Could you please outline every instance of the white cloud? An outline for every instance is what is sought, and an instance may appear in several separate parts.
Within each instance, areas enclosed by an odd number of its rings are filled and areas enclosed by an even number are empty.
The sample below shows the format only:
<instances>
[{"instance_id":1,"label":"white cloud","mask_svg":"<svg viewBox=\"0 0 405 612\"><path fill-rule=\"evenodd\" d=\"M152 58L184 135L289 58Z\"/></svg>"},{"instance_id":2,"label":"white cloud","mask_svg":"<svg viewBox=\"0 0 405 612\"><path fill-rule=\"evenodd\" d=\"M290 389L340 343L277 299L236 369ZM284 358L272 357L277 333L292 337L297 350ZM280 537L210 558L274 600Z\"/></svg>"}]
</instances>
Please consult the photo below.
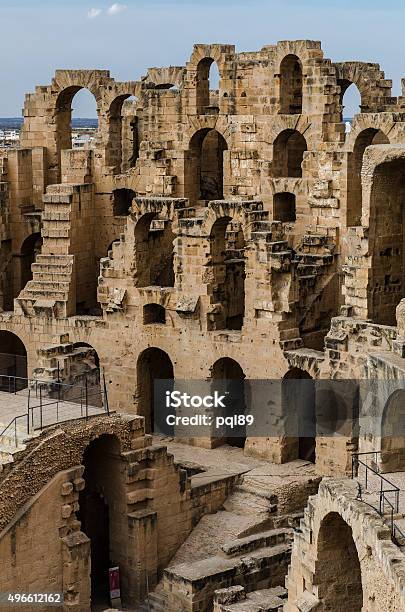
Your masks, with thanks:
<instances>
[{"instance_id":1,"label":"white cloud","mask_svg":"<svg viewBox=\"0 0 405 612\"><path fill-rule=\"evenodd\" d=\"M91 8L88 12L88 14L87 15L89 19L93 19L98 17L102 12L102 10L97 8Z\"/></svg>"},{"instance_id":2,"label":"white cloud","mask_svg":"<svg viewBox=\"0 0 405 612\"><path fill-rule=\"evenodd\" d=\"M108 8L107 13L110 15L115 15L120 13L126 10L127 9L127 5L116 3L114 3Z\"/></svg>"}]
</instances>

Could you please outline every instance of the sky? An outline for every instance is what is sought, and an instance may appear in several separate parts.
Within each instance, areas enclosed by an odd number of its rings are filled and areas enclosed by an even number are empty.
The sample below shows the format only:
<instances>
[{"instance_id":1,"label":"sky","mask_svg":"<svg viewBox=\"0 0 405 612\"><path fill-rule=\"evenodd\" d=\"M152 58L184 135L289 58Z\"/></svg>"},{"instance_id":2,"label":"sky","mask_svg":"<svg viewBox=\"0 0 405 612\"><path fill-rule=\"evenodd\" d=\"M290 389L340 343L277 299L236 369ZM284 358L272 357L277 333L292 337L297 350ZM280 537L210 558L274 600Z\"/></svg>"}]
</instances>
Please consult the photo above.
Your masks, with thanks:
<instances>
[{"instance_id":1,"label":"sky","mask_svg":"<svg viewBox=\"0 0 405 612\"><path fill-rule=\"evenodd\" d=\"M282 39L321 39L325 56L335 61L355 60L379 62L387 77L393 79L393 95L399 95L401 77L405 75L405 38L402 31L405 18L405 2L401 0L273 0L121 0L117 3L110 0L0 0L0 117L20 117L25 93L34 90L35 86L49 84L56 68L90 68L109 69L116 80L138 80L150 66L183 65L189 60L194 43L235 43L237 51L253 51ZM76 117L95 117L95 102L88 92L79 92L73 102ZM350 100L345 99L345 115L350 116L356 102L355 96L350 96Z\"/></svg>"}]
</instances>

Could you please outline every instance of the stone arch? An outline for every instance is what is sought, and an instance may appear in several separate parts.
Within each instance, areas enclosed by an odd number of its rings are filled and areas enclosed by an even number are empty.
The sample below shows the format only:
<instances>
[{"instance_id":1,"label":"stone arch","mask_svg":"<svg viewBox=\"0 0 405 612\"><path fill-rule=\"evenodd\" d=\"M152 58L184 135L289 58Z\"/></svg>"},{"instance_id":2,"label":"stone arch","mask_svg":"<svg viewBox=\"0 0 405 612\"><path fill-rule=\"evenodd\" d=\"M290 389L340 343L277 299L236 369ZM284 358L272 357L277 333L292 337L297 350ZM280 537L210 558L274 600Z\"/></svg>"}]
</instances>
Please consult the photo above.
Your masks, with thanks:
<instances>
[{"instance_id":1,"label":"stone arch","mask_svg":"<svg viewBox=\"0 0 405 612\"><path fill-rule=\"evenodd\" d=\"M127 100L133 101L131 106L136 106L139 97L133 93L127 92L118 95L110 102L107 113L108 123L108 139L106 151L106 165L110 166L114 168L114 173L119 173L128 169L134 166L139 155L139 135L138 118L136 108L125 108L125 104Z\"/></svg>"},{"instance_id":2,"label":"stone arch","mask_svg":"<svg viewBox=\"0 0 405 612\"><path fill-rule=\"evenodd\" d=\"M221 380L221 393L227 394L227 400L232 408L232 414L245 414L247 406L246 387L245 380L246 376L241 366L235 359L228 357L221 357L214 363L210 369L212 380ZM242 426L232 432L234 435L223 440L232 446L244 448L246 440L246 427Z\"/></svg>"},{"instance_id":3,"label":"stone arch","mask_svg":"<svg viewBox=\"0 0 405 612\"><path fill-rule=\"evenodd\" d=\"M33 277L31 266L35 261L36 257L41 251L43 241L42 239L41 232L36 232L26 237L21 246L20 253L20 272L21 276L20 289L21 291Z\"/></svg>"},{"instance_id":4,"label":"stone arch","mask_svg":"<svg viewBox=\"0 0 405 612\"><path fill-rule=\"evenodd\" d=\"M56 99L55 107L56 125L56 145L59 168L60 170L61 154L61 150L72 149L72 132L71 128L72 112L72 103L75 96L81 89L86 89L94 96L97 106L97 115L100 120L100 108L101 96L99 88L91 87L87 84L70 84L60 91Z\"/></svg>"},{"instance_id":5,"label":"stone arch","mask_svg":"<svg viewBox=\"0 0 405 612\"><path fill-rule=\"evenodd\" d=\"M381 469L385 472L404 471L405 461L405 389L397 389L388 397L383 410L381 425Z\"/></svg>"},{"instance_id":6,"label":"stone arch","mask_svg":"<svg viewBox=\"0 0 405 612\"><path fill-rule=\"evenodd\" d=\"M300 60L295 54L287 54L280 63L280 108L279 112L282 114L302 114L303 83L303 78L302 65Z\"/></svg>"},{"instance_id":7,"label":"stone arch","mask_svg":"<svg viewBox=\"0 0 405 612\"><path fill-rule=\"evenodd\" d=\"M125 484L121 467L121 446L119 438L113 434L101 434L90 442L84 451L82 461L84 468L83 478L85 485L79 494L79 507L77 515L81 525L81 531L86 534L90 541L91 559L91 600L101 603L109 604L108 568L118 564L122 555L122 550L120 534L122 514L126 504L125 495Z\"/></svg>"},{"instance_id":8,"label":"stone arch","mask_svg":"<svg viewBox=\"0 0 405 612\"><path fill-rule=\"evenodd\" d=\"M219 112L219 100L210 86L210 75L211 71L216 64L215 60L211 57L205 57L198 62L197 67L196 90L196 97L197 113L201 115L208 113L212 113ZM219 81L219 93L221 90L221 84ZM218 73L219 69L217 65Z\"/></svg>"},{"instance_id":9,"label":"stone arch","mask_svg":"<svg viewBox=\"0 0 405 612\"><path fill-rule=\"evenodd\" d=\"M353 150L348 154L347 191L347 206L346 221L348 226L357 226L361 225L362 209L362 189L361 176L364 154L367 147L371 145L382 144L389 144L389 139L381 129L373 128L366 128L357 135L353 145Z\"/></svg>"},{"instance_id":10,"label":"stone arch","mask_svg":"<svg viewBox=\"0 0 405 612\"><path fill-rule=\"evenodd\" d=\"M394 158L390 156L374 167L370 188L369 229L369 251L371 259L369 282L367 287L368 305L368 315L374 323L389 325L395 325L396 321L395 311L398 303L405 294L405 194L405 156L400 158L398 149ZM362 221L366 220L367 210L365 210ZM373 153L381 147L373 147ZM386 151L380 150L383 158ZM371 168L367 168L368 174Z\"/></svg>"},{"instance_id":11,"label":"stone arch","mask_svg":"<svg viewBox=\"0 0 405 612\"><path fill-rule=\"evenodd\" d=\"M331 512L322 519L317 536L317 556L313 582L317 589L317 596L320 602L319 612L331 610L338 612L361 612L363 608L363 595L361 569L358 552L353 538L352 529L338 512Z\"/></svg>"},{"instance_id":12,"label":"stone arch","mask_svg":"<svg viewBox=\"0 0 405 612\"><path fill-rule=\"evenodd\" d=\"M302 165L304 154L307 149L307 145L305 137L297 130L293 129L286 129L279 134L274 141L273 146L273 152L272 173L273 177L285 177L298 178L302 177Z\"/></svg>"},{"instance_id":13,"label":"stone arch","mask_svg":"<svg viewBox=\"0 0 405 612\"><path fill-rule=\"evenodd\" d=\"M168 354L160 348L154 347L149 347L139 354L137 362L137 387L136 394L138 405L137 414L144 417L145 421L145 429L146 433L152 433L156 427L159 431L159 416L163 417L164 415L156 414L154 404L155 390L154 386L155 380L159 380L174 381L174 371L173 364ZM168 426L163 426L162 431L166 430ZM172 385L169 381L168 388Z\"/></svg>"},{"instance_id":14,"label":"stone arch","mask_svg":"<svg viewBox=\"0 0 405 612\"><path fill-rule=\"evenodd\" d=\"M6 330L0 330L0 376L1 390L10 390L10 380L13 379L12 386L14 390L14 380L18 389L24 389L27 385L28 372L27 365L27 350L25 345L21 338L13 332Z\"/></svg>"},{"instance_id":15,"label":"stone arch","mask_svg":"<svg viewBox=\"0 0 405 612\"><path fill-rule=\"evenodd\" d=\"M292 367L284 375L282 381L282 412L287 418L287 422L291 424L291 431L288 431L292 455L300 459L307 460L314 463L316 458L316 415L315 384L311 376L307 371L297 367Z\"/></svg>"},{"instance_id":16,"label":"stone arch","mask_svg":"<svg viewBox=\"0 0 405 612\"><path fill-rule=\"evenodd\" d=\"M228 144L224 136L217 129L203 128L194 133L189 142L188 150L186 155L185 178L185 197L188 197L190 204L194 205L199 201L220 200L224 198L224 153L228 148Z\"/></svg>"},{"instance_id":17,"label":"stone arch","mask_svg":"<svg viewBox=\"0 0 405 612\"><path fill-rule=\"evenodd\" d=\"M361 105L360 109L361 113L379 112L384 111L391 101L391 82L386 79L378 64L362 62L349 62L335 63L337 84L340 88L340 103L342 104L343 97L347 89L354 83L361 94Z\"/></svg>"}]
</instances>

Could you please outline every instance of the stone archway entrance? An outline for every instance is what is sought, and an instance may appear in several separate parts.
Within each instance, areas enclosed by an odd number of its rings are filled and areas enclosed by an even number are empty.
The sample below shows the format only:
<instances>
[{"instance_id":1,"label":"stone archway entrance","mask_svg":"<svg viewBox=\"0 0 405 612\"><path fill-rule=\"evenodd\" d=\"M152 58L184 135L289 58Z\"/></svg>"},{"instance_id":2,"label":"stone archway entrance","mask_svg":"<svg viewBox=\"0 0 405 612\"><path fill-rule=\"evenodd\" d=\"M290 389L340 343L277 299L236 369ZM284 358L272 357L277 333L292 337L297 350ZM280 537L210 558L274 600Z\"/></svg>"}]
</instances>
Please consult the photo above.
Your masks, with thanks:
<instances>
[{"instance_id":1,"label":"stone archway entrance","mask_svg":"<svg viewBox=\"0 0 405 612\"><path fill-rule=\"evenodd\" d=\"M173 365L167 353L160 349L155 347L150 347L141 353L138 359L137 366L137 386L138 408L138 414L145 418L145 433L153 433L155 427L154 412L154 386L155 380L174 380L174 374Z\"/></svg>"},{"instance_id":2,"label":"stone archway entrance","mask_svg":"<svg viewBox=\"0 0 405 612\"><path fill-rule=\"evenodd\" d=\"M14 389L14 382L16 390L21 390L27 386L27 352L24 344L20 338L15 334L9 331L0 331L0 390L7 390ZM10 380L13 379L11 386L10 385Z\"/></svg>"},{"instance_id":3,"label":"stone archway entrance","mask_svg":"<svg viewBox=\"0 0 405 612\"><path fill-rule=\"evenodd\" d=\"M232 408L232 413L238 415L246 414L245 379L245 375L241 366L233 358L224 357L215 362L211 369L211 378L222 381L224 385L224 389L228 396L228 401ZM235 435L231 437L226 438L226 443L233 447L244 448L246 440L246 427L242 426L234 430Z\"/></svg>"},{"instance_id":4,"label":"stone archway entrance","mask_svg":"<svg viewBox=\"0 0 405 612\"><path fill-rule=\"evenodd\" d=\"M78 518L81 523L81 529L91 541L91 597L92 605L103 604L109 604L109 592L108 569L117 563L121 554L120 550L114 550L121 543L116 532L119 528L123 501L119 495L120 491L119 467L120 443L117 437L113 435L104 434L95 440L86 448L83 458L85 487L80 493Z\"/></svg>"},{"instance_id":5,"label":"stone archway entrance","mask_svg":"<svg viewBox=\"0 0 405 612\"><path fill-rule=\"evenodd\" d=\"M295 442L296 449L295 453L297 458L315 463L316 453L316 420L315 397L315 387L313 379L306 371L295 367L290 370L284 375L282 383L282 393L283 413L297 417L297 438Z\"/></svg>"},{"instance_id":6,"label":"stone archway entrance","mask_svg":"<svg viewBox=\"0 0 405 612\"><path fill-rule=\"evenodd\" d=\"M391 394L385 405L382 418L381 435L381 468L384 472L403 471L405 464L405 428L404 424L405 408L405 390L399 389Z\"/></svg>"},{"instance_id":7,"label":"stone archway entrance","mask_svg":"<svg viewBox=\"0 0 405 612\"><path fill-rule=\"evenodd\" d=\"M363 605L363 595L360 563L351 528L337 512L331 512L323 520L319 529L317 545L317 558L313 583L317 587L320 604L317 608L317 612L361 612Z\"/></svg>"}]
</instances>

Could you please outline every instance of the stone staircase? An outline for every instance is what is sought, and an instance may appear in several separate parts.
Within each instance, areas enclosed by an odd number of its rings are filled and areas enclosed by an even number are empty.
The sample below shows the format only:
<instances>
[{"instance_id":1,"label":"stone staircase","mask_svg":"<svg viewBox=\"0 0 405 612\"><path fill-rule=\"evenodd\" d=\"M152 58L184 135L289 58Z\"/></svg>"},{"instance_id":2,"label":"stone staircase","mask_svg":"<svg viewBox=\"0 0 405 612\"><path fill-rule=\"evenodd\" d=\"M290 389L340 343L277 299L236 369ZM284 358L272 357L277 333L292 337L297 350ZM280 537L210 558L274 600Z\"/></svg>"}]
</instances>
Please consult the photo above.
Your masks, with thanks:
<instances>
[{"instance_id":1,"label":"stone staircase","mask_svg":"<svg viewBox=\"0 0 405 612\"><path fill-rule=\"evenodd\" d=\"M71 218L80 203L80 194L76 186L70 185L53 185L48 187L46 195L43 196L45 208L42 214L43 227L42 232L43 244L41 252L32 266L33 278L20 293L16 301L16 308L26 315L34 315L43 312L59 317L65 317L74 313L75 303L73 276L74 276L74 256L71 252Z\"/></svg>"},{"instance_id":2,"label":"stone staircase","mask_svg":"<svg viewBox=\"0 0 405 612\"><path fill-rule=\"evenodd\" d=\"M327 234L321 233L313 230L303 236L300 244L295 252L293 262L296 268L299 286L299 291L300 301L298 306L299 312L299 323L303 321L316 300L331 280L335 272L333 264L335 259L335 244Z\"/></svg>"}]
</instances>

